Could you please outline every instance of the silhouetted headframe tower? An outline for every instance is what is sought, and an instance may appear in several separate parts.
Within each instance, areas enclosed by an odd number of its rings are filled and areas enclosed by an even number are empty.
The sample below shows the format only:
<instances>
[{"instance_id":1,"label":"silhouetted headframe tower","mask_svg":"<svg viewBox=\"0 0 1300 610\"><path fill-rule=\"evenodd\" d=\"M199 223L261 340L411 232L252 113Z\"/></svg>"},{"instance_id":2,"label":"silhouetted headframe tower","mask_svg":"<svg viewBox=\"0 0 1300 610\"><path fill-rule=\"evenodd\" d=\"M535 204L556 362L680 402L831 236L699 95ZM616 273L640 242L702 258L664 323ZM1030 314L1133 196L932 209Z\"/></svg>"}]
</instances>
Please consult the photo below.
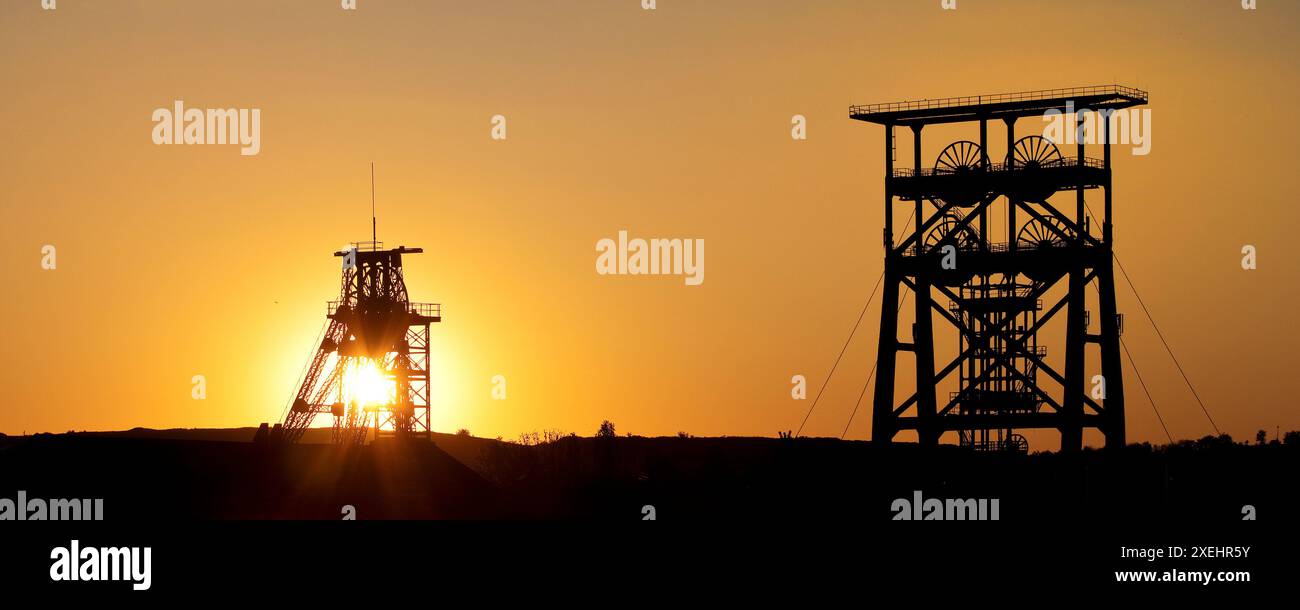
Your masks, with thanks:
<instances>
[{"instance_id":1,"label":"silhouetted headframe tower","mask_svg":"<svg viewBox=\"0 0 1300 610\"><path fill-rule=\"evenodd\" d=\"M1063 123L1078 109L1106 113L1147 103L1147 92L1120 86L1102 86L850 107L850 118L885 126L885 259L872 440L886 445L902 430L915 430L922 445L935 445L945 432L957 432L959 444L983 450L1027 450L1027 442L1017 429L1057 429L1064 452L1081 449L1084 428L1095 428L1103 434L1107 448L1125 445L1124 399L1120 355L1121 316L1116 310L1112 255L1111 122L1106 114L1092 114L1094 148L1102 148L1102 159L1086 157L1084 139L1076 137L1077 151L1070 157L1041 135L1016 136L1016 119L1029 117L1040 134L1048 112L1059 111ZM930 168L923 164L922 132L927 125L965 123L978 128L977 139L953 142L943 148ZM950 322L959 338L955 357L936 370L934 317ZM899 351L914 355L916 392L899 403L894 395ZM895 168L895 131L899 126L912 130L914 156L912 168ZM900 289L910 290L915 314L910 342L899 339ZM1039 335L1052 328L1064 337L1063 367L1051 366ZM990 162L989 122L1006 126L1002 163ZM1102 201L1099 236L1084 196L1098 191ZM895 238L896 200L906 203L900 214L912 213L912 224ZM1095 284L1098 332L1091 333L1086 289ZM941 399L937 387L955 374L957 390ZM1099 371L1087 369L1089 343L1098 346ZM1094 399L1092 393L1104 386L1104 398Z\"/></svg>"},{"instance_id":2,"label":"silhouetted headframe tower","mask_svg":"<svg viewBox=\"0 0 1300 610\"><path fill-rule=\"evenodd\" d=\"M383 243L375 240L372 167L372 241L355 242L333 255L342 258L342 289L338 299L327 303L327 323L320 343L306 369L278 432L273 434L290 443L298 441L319 413L334 415L332 439L337 444L363 444L373 430L375 437L429 438L431 434L430 411L430 324L442 321L440 304L410 302L404 279L401 255L422 253L423 249L403 247L384 249ZM368 370L393 388L380 399L365 402L348 388L360 370Z\"/></svg>"},{"instance_id":3,"label":"silhouetted headframe tower","mask_svg":"<svg viewBox=\"0 0 1300 610\"><path fill-rule=\"evenodd\" d=\"M327 326L322 340L309 366L283 424L283 436L289 442L297 442L317 414L328 413L334 415L333 442L343 444L363 444L372 429L376 437L425 435L426 439L431 433L429 371L430 325L441 321L440 304L410 303L403 276L402 255L421 253L423 249L403 247L384 249L382 242L354 242L353 247L333 253L344 260L340 299L327 302ZM364 404L348 397L348 375L372 361L384 379L394 382L393 399L377 404Z\"/></svg>"}]
</instances>

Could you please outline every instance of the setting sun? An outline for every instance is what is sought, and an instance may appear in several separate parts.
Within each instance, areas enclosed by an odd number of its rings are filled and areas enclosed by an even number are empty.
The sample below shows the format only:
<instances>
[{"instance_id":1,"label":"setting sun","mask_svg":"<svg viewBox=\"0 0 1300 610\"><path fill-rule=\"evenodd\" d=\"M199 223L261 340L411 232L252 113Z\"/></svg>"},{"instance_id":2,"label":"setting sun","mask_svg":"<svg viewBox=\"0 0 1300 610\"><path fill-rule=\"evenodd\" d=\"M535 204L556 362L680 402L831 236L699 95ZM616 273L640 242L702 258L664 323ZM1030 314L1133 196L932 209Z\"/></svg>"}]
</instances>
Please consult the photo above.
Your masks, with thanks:
<instances>
[{"instance_id":1,"label":"setting sun","mask_svg":"<svg viewBox=\"0 0 1300 610\"><path fill-rule=\"evenodd\" d=\"M395 402L395 383L379 367L374 360L365 358L355 358L348 366L345 373L344 392L345 403L363 406L368 406L389 404Z\"/></svg>"}]
</instances>

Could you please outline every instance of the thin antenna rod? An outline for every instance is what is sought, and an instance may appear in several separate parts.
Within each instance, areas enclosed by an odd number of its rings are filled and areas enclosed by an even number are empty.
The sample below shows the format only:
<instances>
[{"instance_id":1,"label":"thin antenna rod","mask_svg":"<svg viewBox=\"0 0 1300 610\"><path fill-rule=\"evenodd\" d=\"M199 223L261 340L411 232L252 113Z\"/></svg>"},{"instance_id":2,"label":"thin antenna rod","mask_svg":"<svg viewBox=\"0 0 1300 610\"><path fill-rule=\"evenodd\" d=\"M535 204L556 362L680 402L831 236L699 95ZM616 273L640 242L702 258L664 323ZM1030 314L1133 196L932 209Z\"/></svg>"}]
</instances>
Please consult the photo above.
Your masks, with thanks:
<instances>
[{"instance_id":1,"label":"thin antenna rod","mask_svg":"<svg viewBox=\"0 0 1300 610\"><path fill-rule=\"evenodd\" d=\"M377 224L375 212L375 194L374 171L374 164L372 161L370 164L371 175L372 199L372 241L377 243Z\"/></svg>"}]
</instances>

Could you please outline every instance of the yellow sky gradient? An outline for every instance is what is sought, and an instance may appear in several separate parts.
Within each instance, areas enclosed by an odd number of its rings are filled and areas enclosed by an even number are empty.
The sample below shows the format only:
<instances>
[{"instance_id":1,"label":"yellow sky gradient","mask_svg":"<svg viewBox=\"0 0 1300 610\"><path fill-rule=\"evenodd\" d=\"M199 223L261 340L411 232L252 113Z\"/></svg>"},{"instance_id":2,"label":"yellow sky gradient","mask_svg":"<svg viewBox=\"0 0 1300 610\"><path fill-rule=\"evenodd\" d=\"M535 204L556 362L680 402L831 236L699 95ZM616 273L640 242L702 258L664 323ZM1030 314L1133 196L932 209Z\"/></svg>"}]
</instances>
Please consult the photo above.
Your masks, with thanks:
<instances>
[{"instance_id":1,"label":"yellow sky gradient","mask_svg":"<svg viewBox=\"0 0 1300 610\"><path fill-rule=\"evenodd\" d=\"M1115 248L1221 428L1237 437L1300 427L1294 396L1297 286L1297 120L1300 5L1272 1L1249 13L1233 1L1075 3L960 0L958 11L941 11L938 2L661 1L649 12L637 0L429 2L359 0L356 12L330 1L62 1L50 12L32 0L0 4L0 203L5 296L0 432L243 426L278 419L338 288L338 247L369 236L369 162L376 162L380 240L426 249L405 261L412 299L444 303L444 321L434 329L434 428L508 438L545 427L591 435L604 418L635 434L766 435L798 427L882 267L882 129L845 118L850 104L1119 82L1151 91L1152 147L1149 157L1115 149ZM706 282L687 287L680 277L610 277L594 273L595 243L623 229L636 237L703 238L707 243ZM1127 316L1125 337L1175 438L1202 437L1210 428L1121 278L1118 303ZM196 108L261 108L261 153L244 158L235 146L156 146L150 113L179 99ZM804 433L839 436L875 357L877 301ZM1165 440L1149 404L1126 366L1129 440ZM923 153L928 165L946 141L973 135L935 131ZM870 406L864 403L847 436L869 438ZM788 131L792 114L808 117L808 141L792 141ZM790 377L808 376L809 401L791 400ZM1259 248L1259 269L1240 269L1243 244ZM494 114L507 116L508 140L489 138ZM208 399L191 400L190 378L206 375ZM57 270L39 267L44 244L57 246ZM507 378L508 399L490 399L495 374ZM1055 433L1030 437L1036 448L1056 448ZM911 390L900 360L900 395Z\"/></svg>"}]
</instances>

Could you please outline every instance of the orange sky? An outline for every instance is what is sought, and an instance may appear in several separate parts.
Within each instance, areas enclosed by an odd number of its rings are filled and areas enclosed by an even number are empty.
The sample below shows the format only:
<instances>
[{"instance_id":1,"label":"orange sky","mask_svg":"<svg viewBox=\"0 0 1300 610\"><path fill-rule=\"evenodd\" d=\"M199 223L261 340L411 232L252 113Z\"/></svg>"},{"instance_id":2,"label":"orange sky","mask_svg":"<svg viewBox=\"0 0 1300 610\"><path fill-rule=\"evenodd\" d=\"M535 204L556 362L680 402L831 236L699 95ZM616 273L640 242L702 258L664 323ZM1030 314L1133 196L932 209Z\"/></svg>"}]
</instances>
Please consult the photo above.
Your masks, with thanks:
<instances>
[{"instance_id":1,"label":"orange sky","mask_svg":"<svg viewBox=\"0 0 1300 610\"><path fill-rule=\"evenodd\" d=\"M427 250L406 260L412 298L444 303L444 322L434 331L434 429L507 437L544 427L593 434L602 418L636 434L767 435L798 427L810 402L790 399L790 376L804 373L815 394L881 269L881 128L846 119L849 104L1118 82L1151 91L1152 147L1148 157L1115 150L1116 249L1222 430L1239 437L1300 427L1292 388L1300 259L1290 253L1297 219L1296 158L1300 6L1276 1L1246 12L1234 1L1060 3L960 0L957 11L941 11L938 2L661 1L649 12L637 0L429 2L361 0L352 12L331 1L59 1L54 12L26 0L0 5L0 186L5 336L0 378L7 395L0 431L242 426L278 418L338 287L338 246L368 237L368 162L377 163L380 239ZM689 287L678 277L596 276L594 244L622 229L641 237L705 238L707 280ZM178 99L193 107L261 108L261 153L245 157L234 146L155 146L150 113ZM1200 437L1212 430L1120 279L1127 340L1175 438ZM874 357L877 301L804 433L839 436ZM1127 377L1129 440L1164 441L1150 406L1132 376ZM848 437L868 438L870 405L862 406ZM807 142L788 137L793 114L809 118ZM1243 243L1259 249L1259 270L1239 268ZM508 117L508 140L488 137L494 114ZM191 400L189 379L207 377L208 399ZM57 246L57 270L39 268L44 244ZM491 377L507 377L508 399L491 400ZM1056 448L1055 433L1034 441L1036 448Z\"/></svg>"}]
</instances>

